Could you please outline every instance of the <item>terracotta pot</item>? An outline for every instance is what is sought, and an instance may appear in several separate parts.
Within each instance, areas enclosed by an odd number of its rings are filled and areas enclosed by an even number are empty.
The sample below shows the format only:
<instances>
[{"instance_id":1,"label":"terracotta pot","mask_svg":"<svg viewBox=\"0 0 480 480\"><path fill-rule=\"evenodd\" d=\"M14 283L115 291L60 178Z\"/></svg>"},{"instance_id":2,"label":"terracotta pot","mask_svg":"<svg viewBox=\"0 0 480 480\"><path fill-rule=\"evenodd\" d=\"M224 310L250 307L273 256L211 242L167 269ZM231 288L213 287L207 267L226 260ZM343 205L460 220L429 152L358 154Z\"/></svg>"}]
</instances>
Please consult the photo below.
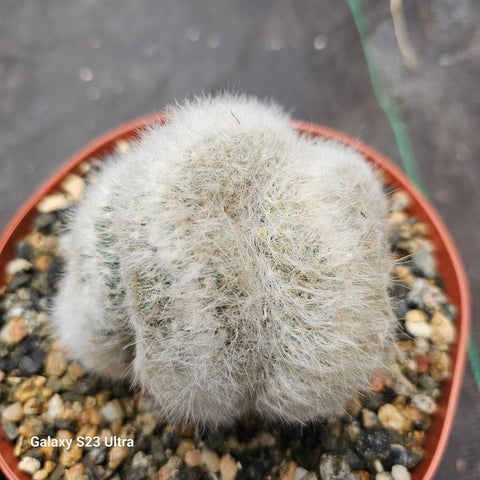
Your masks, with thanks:
<instances>
[{"instance_id":1,"label":"terracotta pot","mask_svg":"<svg viewBox=\"0 0 480 480\"><path fill-rule=\"evenodd\" d=\"M458 309L456 324L457 330L457 338L450 351L452 366L452 376L442 384L442 393L431 427L426 436L425 445L425 456L422 462L412 473L412 480L431 480L441 461L452 426L460 390L466 355L467 338L470 322L470 301L466 275L456 248L440 217L431 205L416 189L402 172L385 157L372 148L349 136L329 128L305 122L293 121L293 126L302 132L317 136L329 137L355 147L372 163L379 169L390 186L408 191L413 201L408 213L430 226L430 240L434 243L438 266L438 272L444 281L445 289L449 299ZM100 158L110 153L118 140L137 138L139 129L150 123L164 119L163 114L150 114L127 123L116 128L96 139L74 155L45 182L27 201L17 213L0 238L0 280L4 280L5 265L13 258L15 245L28 232L37 213L35 207L41 198L58 190L61 182L68 173L75 172L80 163L92 157ZM17 469L18 459L13 456L13 444L6 438L0 426L0 467L8 479L29 480L28 476Z\"/></svg>"}]
</instances>

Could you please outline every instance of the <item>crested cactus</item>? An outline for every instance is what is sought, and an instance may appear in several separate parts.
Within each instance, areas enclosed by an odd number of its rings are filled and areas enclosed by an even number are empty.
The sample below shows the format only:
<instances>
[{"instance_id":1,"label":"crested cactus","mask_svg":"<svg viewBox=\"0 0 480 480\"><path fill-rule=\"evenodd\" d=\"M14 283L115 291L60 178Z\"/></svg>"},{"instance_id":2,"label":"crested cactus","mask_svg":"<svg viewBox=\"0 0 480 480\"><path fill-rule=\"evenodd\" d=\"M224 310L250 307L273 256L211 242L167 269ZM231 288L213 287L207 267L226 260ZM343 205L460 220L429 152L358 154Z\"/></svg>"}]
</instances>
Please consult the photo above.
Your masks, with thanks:
<instances>
[{"instance_id":1,"label":"crested cactus","mask_svg":"<svg viewBox=\"0 0 480 480\"><path fill-rule=\"evenodd\" d=\"M301 422L338 411L352 394L365 389L375 371L382 366L393 341L395 322L388 299L391 258L386 236L386 202L377 176L358 153L333 141L302 136L289 126L289 119L278 107L242 97L227 96L197 100L174 109L166 125L149 127L127 155L108 162L74 216L67 242L68 261L66 274L54 306L53 320L62 343L89 368L115 378L123 376L136 382L155 399L160 411L171 421L194 421L210 425L225 424L251 411L267 418Z\"/></svg>"}]
</instances>

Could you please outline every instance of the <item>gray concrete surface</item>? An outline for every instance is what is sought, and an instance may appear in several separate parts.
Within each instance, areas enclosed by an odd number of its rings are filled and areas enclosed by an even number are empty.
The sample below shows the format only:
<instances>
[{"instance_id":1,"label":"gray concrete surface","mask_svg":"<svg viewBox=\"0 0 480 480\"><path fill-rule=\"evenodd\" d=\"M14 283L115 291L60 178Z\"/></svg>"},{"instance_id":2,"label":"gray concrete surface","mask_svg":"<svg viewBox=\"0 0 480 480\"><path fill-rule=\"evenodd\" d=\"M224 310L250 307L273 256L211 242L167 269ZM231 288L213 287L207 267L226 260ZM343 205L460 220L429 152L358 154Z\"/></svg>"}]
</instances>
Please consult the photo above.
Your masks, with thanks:
<instances>
[{"instance_id":1,"label":"gray concrete surface","mask_svg":"<svg viewBox=\"0 0 480 480\"><path fill-rule=\"evenodd\" d=\"M0 228L3 228L31 191L70 155L94 137L112 127L141 114L161 109L167 104L193 94L232 87L262 97L272 97L292 110L295 117L336 127L360 138L400 163L392 131L375 99L359 39L347 2L331 0L205 0L147 0L125 1L0 0ZM361 1L368 22L373 55L386 90L396 99L406 122L416 156L431 199L455 238L468 271L474 302L474 337L480 342L480 325L475 318L480 311L480 257L477 252L480 238L480 88L480 3L475 0L403 0L407 36L396 35L387 2ZM480 398L471 369L467 368L460 404L447 452L436 478L462 480L480 478ZM418 62L415 68L408 67L401 50L407 53L410 45Z\"/></svg>"}]
</instances>

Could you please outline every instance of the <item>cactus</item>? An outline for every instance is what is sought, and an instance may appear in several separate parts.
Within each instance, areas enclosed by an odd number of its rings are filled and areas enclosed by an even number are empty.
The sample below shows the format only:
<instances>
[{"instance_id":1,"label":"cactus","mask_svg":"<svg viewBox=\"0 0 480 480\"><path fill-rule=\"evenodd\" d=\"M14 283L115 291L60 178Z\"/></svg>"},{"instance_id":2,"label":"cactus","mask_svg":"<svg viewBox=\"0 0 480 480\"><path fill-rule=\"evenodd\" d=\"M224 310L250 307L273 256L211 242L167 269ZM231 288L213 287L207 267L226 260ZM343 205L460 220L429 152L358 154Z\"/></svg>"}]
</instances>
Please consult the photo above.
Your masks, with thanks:
<instances>
[{"instance_id":1,"label":"cactus","mask_svg":"<svg viewBox=\"0 0 480 480\"><path fill-rule=\"evenodd\" d=\"M59 338L83 364L103 374L132 379L154 398L160 412L170 421L192 421L213 426L229 423L247 413L288 422L302 422L338 411L354 393L366 389L374 372L383 366L394 339L395 321L388 298L391 262L385 219L388 210L380 181L359 153L330 140L299 135L289 124L289 118L279 107L248 98L228 96L202 98L173 108L167 124L148 128L126 156L109 162L75 214L69 235L67 271L52 313Z\"/></svg>"}]
</instances>

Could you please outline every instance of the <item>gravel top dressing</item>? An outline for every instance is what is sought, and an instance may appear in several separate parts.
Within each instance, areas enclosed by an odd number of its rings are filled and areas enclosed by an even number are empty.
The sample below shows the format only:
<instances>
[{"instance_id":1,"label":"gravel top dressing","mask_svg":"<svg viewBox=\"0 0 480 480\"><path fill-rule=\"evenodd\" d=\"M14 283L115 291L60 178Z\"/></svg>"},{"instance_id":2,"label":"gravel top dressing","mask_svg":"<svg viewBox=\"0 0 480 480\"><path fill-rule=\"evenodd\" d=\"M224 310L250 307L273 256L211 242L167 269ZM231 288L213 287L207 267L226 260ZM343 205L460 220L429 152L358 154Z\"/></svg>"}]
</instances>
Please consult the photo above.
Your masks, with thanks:
<instances>
[{"instance_id":1,"label":"gravel top dressing","mask_svg":"<svg viewBox=\"0 0 480 480\"><path fill-rule=\"evenodd\" d=\"M442 281L437 275L433 248L428 238L428 227L405 213L411 199L402 191L389 192L391 244L397 259L392 297L398 324L398 351L392 353L389 372L372 380L371 392L352 398L346 409L331 419L299 426L268 424L261 419L247 418L233 427L214 431L203 430L192 425L169 425L157 416L152 401L128 385L105 380L89 373L79 364L71 361L53 338L47 312L64 264L59 241L73 203L81 199L85 183L95 180L97 165L83 164L80 175L70 175L62 185L63 191L44 198L39 204L34 229L17 246L15 258L7 266L7 284L0 287L3 296L0 305L0 389L2 425L6 435L14 443L20 469L38 480L80 479L231 480L279 479L284 480L407 480L424 455L423 446L440 391L440 383L449 376L450 364L448 350L455 337L455 308L449 304L442 290ZM118 151L128 150L128 142L118 143Z\"/></svg>"}]
</instances>

